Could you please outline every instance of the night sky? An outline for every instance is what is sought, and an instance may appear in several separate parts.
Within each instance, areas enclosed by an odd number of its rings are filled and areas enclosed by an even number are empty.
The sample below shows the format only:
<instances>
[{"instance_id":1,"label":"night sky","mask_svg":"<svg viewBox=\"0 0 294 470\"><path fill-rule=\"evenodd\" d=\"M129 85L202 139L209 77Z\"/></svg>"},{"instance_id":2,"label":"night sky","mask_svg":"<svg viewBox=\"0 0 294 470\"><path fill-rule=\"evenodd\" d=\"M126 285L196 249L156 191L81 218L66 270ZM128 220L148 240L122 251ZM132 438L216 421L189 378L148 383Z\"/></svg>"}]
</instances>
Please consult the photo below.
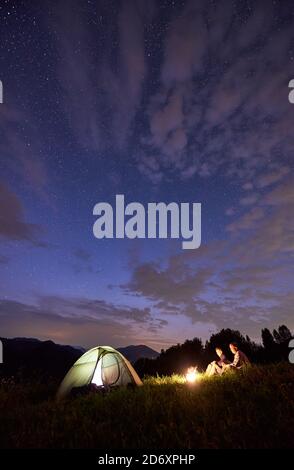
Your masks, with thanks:
<instances>
[{"instance_id":1,"label":"night sky","mask_svg":"<svg viewBox=\"0 0 294 470\"><path fill-rule=\"evenodd\" d=\"M123 1L21 1L0 0L0 79L3 83L4 101L0 106L0 277L0 336L26 336L88 347L100 344L109 344L116 347L132 344L146 344L158 350L196 336L205 339L221 328L235 328L257 340L263 327L274 328L283 323L293 329L294 180L293 175L294 125L294 107L288 100L289 82L294 76L294 1L265 0ZM114 203L116 194L124 194L127 202L202 202L202 244L198 250L183 250L180 240L109 239L97 240L93 235L93 207L98 202Z\"/></svg>"}]
</instances>

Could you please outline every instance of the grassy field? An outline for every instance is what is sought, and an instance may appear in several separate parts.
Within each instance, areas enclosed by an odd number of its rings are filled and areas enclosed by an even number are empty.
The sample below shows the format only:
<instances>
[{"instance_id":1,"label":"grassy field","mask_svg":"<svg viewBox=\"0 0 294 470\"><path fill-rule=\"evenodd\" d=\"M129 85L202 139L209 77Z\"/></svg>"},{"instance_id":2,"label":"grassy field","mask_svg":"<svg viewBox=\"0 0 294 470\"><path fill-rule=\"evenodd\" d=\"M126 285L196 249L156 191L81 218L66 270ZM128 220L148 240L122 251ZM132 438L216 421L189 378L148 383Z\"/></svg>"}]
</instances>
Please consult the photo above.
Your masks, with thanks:
<instances>
[{"instance_id":1,"label":"grassy field","mask_svg":"<svg viewBox=\"0 0 294 470\"><path fill-rule=\"evenodd\" d=\"M195 385L187 385L180 376L145 379L144 386L139 388L114 390L106 395L98 394L68 399L58 403L54 400L55 385L37 385L1 384L0 389L0 447L5 448L184 448L285 448L294 447L294 366L287 364L264 367L252 367L247 371L229 374L223 377L201 378Z\"/></svg>"}]
</instances>

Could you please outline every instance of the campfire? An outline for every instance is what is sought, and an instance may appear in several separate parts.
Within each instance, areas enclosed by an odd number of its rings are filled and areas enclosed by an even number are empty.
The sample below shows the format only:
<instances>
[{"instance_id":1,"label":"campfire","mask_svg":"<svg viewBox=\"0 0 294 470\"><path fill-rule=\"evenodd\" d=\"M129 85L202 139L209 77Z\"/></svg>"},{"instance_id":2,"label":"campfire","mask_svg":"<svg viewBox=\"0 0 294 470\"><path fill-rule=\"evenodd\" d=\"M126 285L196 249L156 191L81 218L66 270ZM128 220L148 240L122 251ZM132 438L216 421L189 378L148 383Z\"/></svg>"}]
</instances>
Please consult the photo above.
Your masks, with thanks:
<instances>
[{"instance_id":1,"label":"campfire","mask_svg":"<svg viewBox=\"0 0 294 470\"><path fill-rule=\"evenodd\" d=\"M198 378L199 376L199 372L197 371L197 367L189 367L186 374L186 381L190 383L194 383Z\"/></svg>"}]
</instances>

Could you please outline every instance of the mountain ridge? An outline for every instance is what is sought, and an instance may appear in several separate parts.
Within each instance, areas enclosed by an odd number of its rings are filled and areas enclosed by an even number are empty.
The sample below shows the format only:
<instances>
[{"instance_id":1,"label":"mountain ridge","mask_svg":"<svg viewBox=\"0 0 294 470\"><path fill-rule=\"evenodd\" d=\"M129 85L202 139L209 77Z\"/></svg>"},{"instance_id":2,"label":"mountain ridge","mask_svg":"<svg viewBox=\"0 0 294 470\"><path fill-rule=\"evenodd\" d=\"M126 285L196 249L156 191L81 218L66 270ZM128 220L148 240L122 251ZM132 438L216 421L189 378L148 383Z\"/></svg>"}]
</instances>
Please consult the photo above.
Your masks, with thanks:
<instances>
[{"instance_id":1,"label":"mountain ridge","mask_svg":"<svg viewBox=\"0 0 294 470\"><path fill-rule=\"evenodd\" d=\"M50 340L40 340L36 338L17 337L15 338L0 338L3 345L3 362L0 366L0 377L9 377L13 376L20 379L37 378L41 380L51 378L61 380L69 369L86 350L80 346L61 345ZM155 358L160 354L145 345L131 345L121 348L117 348L132 364L141 358Z\"/></svg>"}]
</instances>

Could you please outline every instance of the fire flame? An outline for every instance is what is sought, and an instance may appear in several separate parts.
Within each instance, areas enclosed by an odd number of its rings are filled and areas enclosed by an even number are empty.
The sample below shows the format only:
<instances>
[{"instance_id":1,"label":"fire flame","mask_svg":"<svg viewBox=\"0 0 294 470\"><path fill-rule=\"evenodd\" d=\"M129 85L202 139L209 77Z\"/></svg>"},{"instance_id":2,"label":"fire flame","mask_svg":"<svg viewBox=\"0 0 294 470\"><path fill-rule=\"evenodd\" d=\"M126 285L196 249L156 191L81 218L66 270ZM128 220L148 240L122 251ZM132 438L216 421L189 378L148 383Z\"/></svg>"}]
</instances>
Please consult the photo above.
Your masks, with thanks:
<instances>
[{"instance_id":1,"label":"fire flame","mask_svg":"<svg viewBox=\"0 0 294 470\"><path fill-rule=\"evenodd\" d=\"M197 367L189 367L186 374L186 381L190 383L192 383L196 381L198 377L198 374Z\"/></svg>"}]
</instances>

